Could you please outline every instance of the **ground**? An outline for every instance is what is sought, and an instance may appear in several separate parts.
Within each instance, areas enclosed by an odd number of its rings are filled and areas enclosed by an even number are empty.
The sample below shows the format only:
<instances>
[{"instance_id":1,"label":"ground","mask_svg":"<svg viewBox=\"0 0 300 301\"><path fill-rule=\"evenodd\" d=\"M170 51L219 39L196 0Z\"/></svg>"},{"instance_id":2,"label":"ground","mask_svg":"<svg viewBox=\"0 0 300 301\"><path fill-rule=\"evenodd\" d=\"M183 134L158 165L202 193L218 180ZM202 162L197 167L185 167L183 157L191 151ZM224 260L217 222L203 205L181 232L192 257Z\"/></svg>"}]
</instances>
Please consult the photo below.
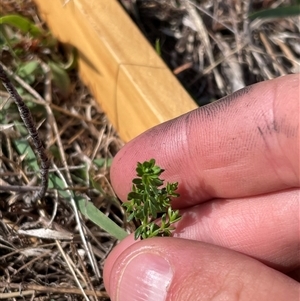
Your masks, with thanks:
<instances>
[{"instance_id":1,"label":"ground","mask_svg":"<svg viewBox=\"0 0 300 301\"><path fill-rule=\"evenodd\" d=\"M123 144L99 106L80 79L72 62L76 61L73 51L51 38L36 38L8 25L1 25L1 61L15 87L31 111L50 162L50 178L57 186L49 187L43 200L34 200L34 192L40 189L39 168L40 160L36 160L33 144L23 124L16 106L3 87L0 91L0 266L1 297L8 299L18 296L21 289L24 300L70 300L84 300L83 292L92 300L109 300L101 279L103 262L117 240L92 222L88 217L79 212L87 243L85 248L70 199L82 200L86 208L91 204L128 231L134 224L127 225L122 208L109 182L109 168L112 159ZM154 0L119 0L137 25L192 97L201 106L222 97L250 84L299 71L300 42L299 37L299 17L250 20L249 15L254 11L291 4L291 1L251 1L226 1L196 1ZM2 0L0 4L0 15L5 16L12 13L27 17L40 28L47 29L31 0L21 1Z\"/></svg>"}]
</instances>

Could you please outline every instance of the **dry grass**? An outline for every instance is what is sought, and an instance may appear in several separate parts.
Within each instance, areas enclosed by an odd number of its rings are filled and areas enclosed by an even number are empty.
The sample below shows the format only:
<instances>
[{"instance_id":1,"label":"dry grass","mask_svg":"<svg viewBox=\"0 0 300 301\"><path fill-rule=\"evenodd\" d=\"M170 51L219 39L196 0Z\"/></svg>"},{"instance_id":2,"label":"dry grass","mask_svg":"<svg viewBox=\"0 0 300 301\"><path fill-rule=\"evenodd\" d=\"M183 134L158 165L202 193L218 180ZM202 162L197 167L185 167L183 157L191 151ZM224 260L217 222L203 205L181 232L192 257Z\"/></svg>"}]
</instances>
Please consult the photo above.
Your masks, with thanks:
<instances>
[{"instance_id":1,"label":"dry grass","mask_svg":"<svg viewBox=\"0 0 300 301\"><path fill-rule=\"evenodd\" d=\"M16 147L16 141L27 140L27 134L15 125L22 123L15 105L5 90L1 90L0 103L2 116L6 123L0 124L0 260L0 299L15 300L22 296L23 300L109 300L102 281L102 269L104 260L117 240L86 219L81 217L82 224L88 244L88 251L84 246L79 234L74 212L69 202L60 197L55 189L48 189L45 198L41 201L33 202L33 196L39 184L37 174L31 170L26 155L20 155ZM73 192L91 200L95 206L121 226L123 222L123 214L109 181L109 167L111 160L123 144L104 114L79 78L76 71L71 71L69 75L71 79L71 92L65 97L49 80L48 66L45 62L45 49L34 48L27 36L20 47L27 47L21 58L22 61L40 60L44 72L37 77L33 85L29 86L16 75L17 62L8 48L1 49L1 62L11 73L11 79L30 107L51 162L50 173L57 173L56 167ZM3 1L0 7L1 14L16 13L24 15L39 23L39 18L31 1ZM64 61L64 56L58 46L56 54ZM94 259L95 265L90 264Z\"/></svg>"},{"instance_id":2,"label":"dry grass","mask_svg":"<svg viewBox=\"0 0 300 301\"><path fill-rule=\"evenodd\" d=\"M248 15L252 12L268 8L274 8L284 5L290 5L292 1L265 0L239 1L232 0L220 1L160 0L120 0L153 46L159 41L161 56L185 88L200 106L220 98L239 89L257 82L300 71L300 17L286 18L279 19L249 20Z\"/></svg>"},{"instance_id":3,"label":"dry grass","mask_svg":"<svg viewBox=\"0 0 300 301\"><path fill-rule=\"evenodd\" d=\"M109 300L101 278L104 259L117 241L85 218L81 218L89 244L87 252L79 235L74 212L69 202L60 197L55 189L49 189L43 201L32 202L33 191L38 190L38 177L29 167L25 156L20 156L15 147L15 140L27 138L25 134L14 125L21 122L18 112L5 91L1 89L0 112L4 112L6 124L0 124L0 284L1 290L0 299L15 300L22 294L24 300L89 300L83 296L83 291L92 300ZM197 1L193 5L191 1L159 0L121 0L153 45L158 41L163 58L198 104L205 104L252 83L299 71L299 18L257 21L250 22L247 16L250 10L249 1ZM28 102L51 160L51 172L57 173L56 166L71 190L92 200L99 209L119 224L123 226L123 213L109 183L109 162L122 145L120 140L107 119L74 71L70 73L72 85L70 94L65 97L49 83L45 64L44 71L31 88L18 80L15 73L17 67L11 54L7 49L1 49L1 60L12 72L12 78L16 87L21 88L29 98ZM0 4L1 14L16 13L24 15L39 23L39 17L31 0L22 1L2 0ZM25 43L29 47L22 60L43 59L45 54ZM282 1L256 1L252 2L255 9L278 6ZM94 164L94 159L105 159L103 165ZM89 256L94 258L99 271L92 265ZM64 57L58 47L56 55Z\"/></svg>"}]
</instances>

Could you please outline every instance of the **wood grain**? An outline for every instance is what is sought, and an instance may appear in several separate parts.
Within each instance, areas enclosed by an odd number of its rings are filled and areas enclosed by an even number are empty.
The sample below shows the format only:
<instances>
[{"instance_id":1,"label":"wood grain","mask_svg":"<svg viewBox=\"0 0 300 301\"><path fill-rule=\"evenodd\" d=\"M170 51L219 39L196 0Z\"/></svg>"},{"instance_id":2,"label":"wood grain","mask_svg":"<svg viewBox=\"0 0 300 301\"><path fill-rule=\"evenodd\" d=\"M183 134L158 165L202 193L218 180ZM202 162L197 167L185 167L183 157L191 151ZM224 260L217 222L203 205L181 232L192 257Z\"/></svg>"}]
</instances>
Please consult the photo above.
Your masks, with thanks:
<instances>
[{"instance_id":1,"label":"wood grain","mask_svg":"<svg viewBox=\"0 0 300 301\"><path fill-rule=\"evenodd\" d=\"M50 28L54 36L63 42L70 44L76 47L79 53L79 67L81 78L89 88L116 129L122 139L126 142L153 126L178 116L196 108L197 106L146 40L116 0L53 0L49 1L41 0L34 0L37 5L42 16Z\"/></svg>"}]
</instances>

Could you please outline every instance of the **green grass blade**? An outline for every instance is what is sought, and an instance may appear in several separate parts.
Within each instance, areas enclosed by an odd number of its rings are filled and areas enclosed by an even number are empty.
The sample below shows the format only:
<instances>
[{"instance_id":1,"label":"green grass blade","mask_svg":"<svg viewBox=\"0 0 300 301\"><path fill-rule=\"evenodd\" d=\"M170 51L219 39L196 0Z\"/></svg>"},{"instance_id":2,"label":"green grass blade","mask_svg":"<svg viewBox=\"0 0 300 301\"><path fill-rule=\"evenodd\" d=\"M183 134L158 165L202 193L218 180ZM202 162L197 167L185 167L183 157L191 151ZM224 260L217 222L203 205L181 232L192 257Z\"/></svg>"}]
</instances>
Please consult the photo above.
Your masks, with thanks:
<instances>
[{"instance_id":1,"label":"green grass blade","mask_svg":"<svg viewBox=\"0 0 300 301\"><path fill-rule=\"evenodd\" d=\"M21 31L26 34L28 33L33 37L40 37L44 35L45 35L44 31L42 30L27 18L17 15L5 15L7 16L0 17L0 24L7 24L13 26L17 28Z\"/></svg>"},{"instance_id":2,"label":"green grass blade","mask_svg":"<svg viewBox=\"0 0 300 301\"><path fill-rule=\"evenodd\" d=\"M94 206L92 202L87 201L86 199L80 198L75 198L75 200L79 209L81 213L85 216L91 221L97 225L105 231L109 233L113 236L119 240L121 240L128 236L128 233L119 226L103 213L96 207Z\"/></svg>"},{"instance_id":3,"label":"green grass blade","mask_svg":"<svg viewBox=\"0 0 300 301\"><path fill-rule=\"evenodd\" d=\"M35 154L32 149L27 140L15 140L14 143L17 150L20 155L26 155L25 160L27 165L32 171L37 172L39 171L39 167L37 162Z\"/></svg>"},{"instance_id":4,"label":"green grass blade","mask_svg":"<svg viewBox=\"0 0 300 301\"><path fill-rule=\"evenodd\" d=\"M119 226L103 213L95 206L94 207L93 203L88 201L84 198L80 196L74 196L72 192L71 193L73 196L79 210L82 214L92 222L119 240L121 240L129 234ZM53 188L57 189L60 196L64 198L69 199L70 197L68 192L64 190L65 187L63 181L58 177L53 174L49 174L49 188Z\"/></svg>"},{"instance_id":5,"label":"green grass blade","mask_svg":"<svg viewBox=\"0 0 300 301\"><path fill-rule=\"evenodd\" d=\"M75 196L71 190L71 194L74 199L76 203L78 208L82 214L92 222L119 240L121 240L129 234L119 226L103 213L95 206L91 202L87 201L84 197L79 196ZM30 145L27 140L15 140L15 146L20 155L26 155L25 160L28 165L33 171L38 172L39 168L35 155ZM53 173L49 173L49 182L48 189L57 189L61 198L70 199L70 194L64 189L66 188L62 180L57 176Z\"/></svg>"},{"instance_id":6,"label":"green grass blade","mask_svg":"<svg viewBox=\"0 0 300 301\"><path fill-rule=\"evenodd\" d=\"M156 39L155 42L155 49L158 55L161 56L162 52L161 54L161 50L160 39Z\"/></svg>"},{"instance_id":7,"label":"green grass blade","mask_svg":"<svg viewBox=\"0 0 300 301\"><path fill-rule=\"evenodd\" d=\"M284 18L289 17L296 16L300 14L300 6L298 5L294 5L292 6L278 7L273 9L269 9L258 11L249 15L250 20L251 19L262 18Z\"/></svg>"}]
</instances>

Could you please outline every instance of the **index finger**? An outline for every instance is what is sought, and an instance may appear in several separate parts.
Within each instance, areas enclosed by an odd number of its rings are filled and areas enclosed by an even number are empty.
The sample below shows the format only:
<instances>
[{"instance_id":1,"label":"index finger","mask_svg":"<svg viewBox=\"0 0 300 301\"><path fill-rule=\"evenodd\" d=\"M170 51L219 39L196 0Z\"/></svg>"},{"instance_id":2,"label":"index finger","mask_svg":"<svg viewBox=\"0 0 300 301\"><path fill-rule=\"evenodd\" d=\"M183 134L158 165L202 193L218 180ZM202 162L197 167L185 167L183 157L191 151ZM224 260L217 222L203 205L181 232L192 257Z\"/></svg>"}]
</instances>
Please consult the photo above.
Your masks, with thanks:
<instances>
[{"instance_id":1,"label":"index finger","mask_svg":"<svg viewBox=\"0 0 300 301\"><path fill-rule=\"evenodd\" d=\"M291 75L250 86L238 91L232 95L157 126L145 132L124 146L114 159L111 171L111 180L118 196L125 202L131 187L131 181L135 176L136 163L154 158L159 166L164 169L163 178L170 182L179 182L178 190L180 197L173 202L176 207L184 207L200 203L211 198L233 198L250 196L299 186L299 75Z\"/></svg>"}]
</instances>

